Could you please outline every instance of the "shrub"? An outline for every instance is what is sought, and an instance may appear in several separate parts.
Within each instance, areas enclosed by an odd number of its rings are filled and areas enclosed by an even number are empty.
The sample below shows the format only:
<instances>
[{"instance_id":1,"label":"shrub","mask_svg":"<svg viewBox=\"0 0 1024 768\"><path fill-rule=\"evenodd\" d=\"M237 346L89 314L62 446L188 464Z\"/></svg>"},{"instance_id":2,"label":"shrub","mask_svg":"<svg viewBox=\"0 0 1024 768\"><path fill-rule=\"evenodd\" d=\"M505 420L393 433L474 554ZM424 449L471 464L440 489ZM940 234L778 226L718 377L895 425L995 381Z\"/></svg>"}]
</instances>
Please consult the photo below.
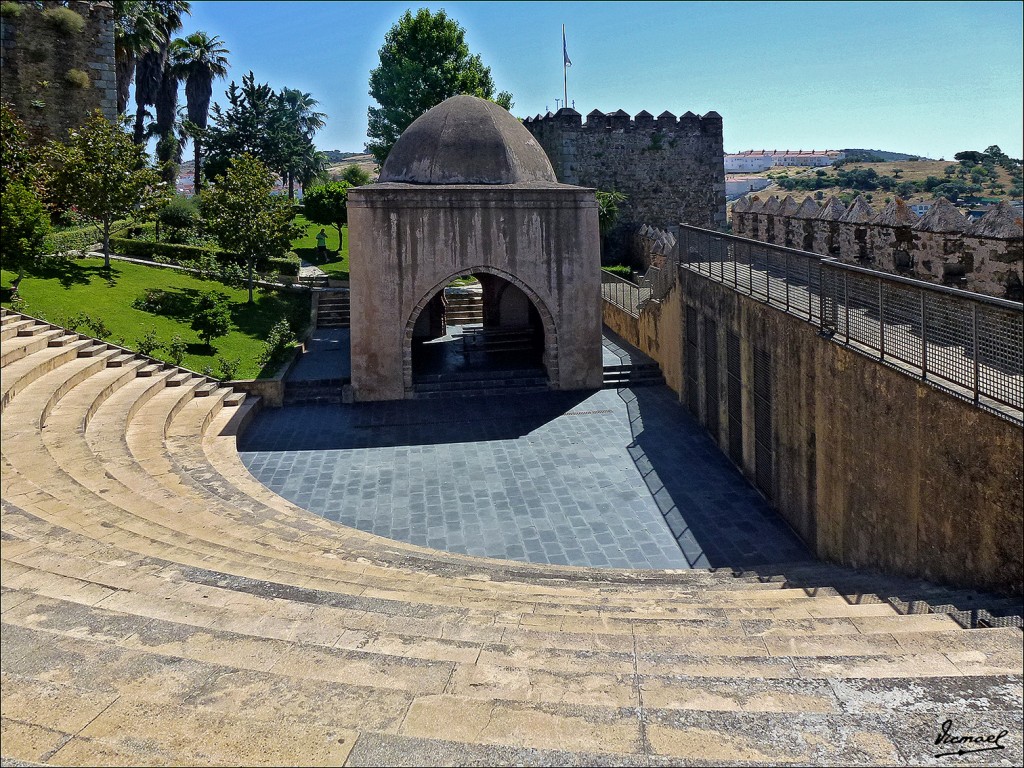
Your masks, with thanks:
<instances>
[{"instance_id":1,"label":"shrub","mask_svg":"<svg viewBox=\"0 0 1024 768\"><path fill-rule=\"evenodd\" d=\"M206 256L212 255L218 259L237 261L237 255L224 251L205 247L147 241L116 237L110 237L111 249L121 255L154 260L159 256L169 260L164 263L176 263L181 264L186 261L200 259Z\"/></svg>"},{"instance_id":2,"label":"shrub","mask_svg":"<svg viewBox=\"0 0 1024 768\"><path fill-rule=\"evenodd\" d=\"M296 342L296 338L287 319L281 319L274 324L269 334L259 360L260 366L266 366L272 363L281 362Z\"/></svg>"},{"instance_id":3,"label":"shrub","mask_svg":"<svg viewBox=\"0 0 1024 768\"><path fill-rule=\"evenodd\" d=\"M191 328L199 334L200 338L208 347L212 347L212 340L227 334L231 326L231 316L227 295L217 292L206 292L201 295L196 303Z\"/></svg>"},{"instance_id":4,"label":"shrub","mask_svg":"<svg viewBox=\"0 0 1024 768\"><path fill-rule=\"evenodd\" d=\"M51 232L44 241L44 252L49 253L66 253L70 251L84 251L97 242L97 235L94 229L90 228L75 229L62 232Z\"/></svg>"},{"instance_id":5,"label":"shrub","mask_svg":"<svg viewBox=\"0 0 1024 768\"><path fill-rule=\"evenodd\" d=\"M87 72L76 68L70 68L65 74L65 81L75 88L86 89L91 87L91 80Z\"/></svg>"},{"instance_id":6,"label":"shrub","mask_svg":"<svg viewBox=\"0 0 1024 768\"><path fill-rule=\"evenodd\" d=\"M221 379L227 381L234 380L237 376L238 371L241 365L241 358L226 358L221 356L217 359L219 366Z\"/></svg>"},{"instance_id":7,"label":"shrub","mask_svg":"<svg viewBox=\"0 0 1024 768\"><path fill-rule=\"evenodd\" d=\"M148 357L152 357L154 353L162 346L159 341L155 330L150 329L140 338L136 340L135 348L141 354Z\"/></svg>"},{"instance_id":8,"label":"shrub","mask_svg":"<svg viewBox=\"0 0 1024 768\"><path fill-rule=\"evenodd\" d=\"M54 7L46 9L42 12L42 16L54 26L57 30L66 35L78 34L82 32L85 26L85 20L81 15L69 8L63 7Z\"/></svg>"},{"instance_id":9,"label":"shrub","mask_svg":"<svg viewBox=\"0 0 1024 768\"><path fill-rule=\"evenodd\" d=\"M628 280L632 280L633 271L629 266L623 265L612 265L601 268L605 270Z\"/></svg>"},{"instance_id":10,"label":"shrub","mask_svg":"<svg viewBox=\"0 0 1024 768\"><path fill-rule=\"evenodd\" d=\"M289 276L293 277L298 276L301 263L300 258L293 252L289 252L283 257L266 259L265 266L268 272L275 272L283 276Z\"/></svg>"},{"instance_id":11,"label":"shrub","mask_svg":"<svg viewBox=\"0 0 1024 768\"><path fill-rule=\"evenodd\" d=\"M166 348L167 353L171 363L176 366L180 366L187 352L187 344L179 334L175 334Z\"/></svg>"},{"instance_id":12,"label":"shrub","mask_svg":"<svg viewBox=\"0 0 1024 768\"><path fill-rule=\"evenodd\" d=\"M24 7L22 3L11 0L5 0L0 3L0 17L7 18L18 18L24 13Z\"/></svg>"},{"instance_id":13,"label":"shrub","mask_svg":"<svg viewBox=\"0 0 1024 768\"><path fill-rule=\"evenodd\" d=\"M146 290L144 295L135 299L132 303L132 308L154 314L162 314L165 307L166 292L161 289L151 289Z\"/></svg>"},{"instance_id":14,"label":"shrub","mask_svg":"<svg viewBox=\"0 0 1024 768\"><path fill-rule=\"evenodd\" d=\"M199 219L198 207L189 199L181 195L175 195L158 211L157 216L160 224L175 232L192 228L196 225Z\"/></svg>"},{"instance_id":15,"label":"shrub","mask_svg":"<svg viewBox=\"0 0 1024 768\"><path fill-rule=\"evenodd\" d=\"M0 196L0 257L4 266L19 272L44 252L45 240L50 228L49 219L40 200L33 190L18 182L11 182Z\"/></svg>"}]
</instances>

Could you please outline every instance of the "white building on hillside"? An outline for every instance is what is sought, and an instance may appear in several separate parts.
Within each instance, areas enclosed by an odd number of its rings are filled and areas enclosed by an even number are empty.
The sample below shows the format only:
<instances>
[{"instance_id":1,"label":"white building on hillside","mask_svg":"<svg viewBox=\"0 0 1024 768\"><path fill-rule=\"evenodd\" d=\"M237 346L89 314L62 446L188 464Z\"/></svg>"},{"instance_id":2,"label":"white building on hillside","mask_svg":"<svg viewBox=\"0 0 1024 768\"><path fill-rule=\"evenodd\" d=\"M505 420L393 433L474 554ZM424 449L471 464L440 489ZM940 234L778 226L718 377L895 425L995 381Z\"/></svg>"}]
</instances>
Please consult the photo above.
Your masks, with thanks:
<instances>
[{"instance_id":1,"label":"white building on hillside","mask_svg":"<svg viewBox=\"0 0 1024 768\"><path fill-rule=\"evenodd\" d=\"M845 158L845 153L837 150L810 151L798 150L749 150L745 152L726 154L724 158L726 173L758 172L777 166L825 167Z\"/></svg>"}]
</instances>

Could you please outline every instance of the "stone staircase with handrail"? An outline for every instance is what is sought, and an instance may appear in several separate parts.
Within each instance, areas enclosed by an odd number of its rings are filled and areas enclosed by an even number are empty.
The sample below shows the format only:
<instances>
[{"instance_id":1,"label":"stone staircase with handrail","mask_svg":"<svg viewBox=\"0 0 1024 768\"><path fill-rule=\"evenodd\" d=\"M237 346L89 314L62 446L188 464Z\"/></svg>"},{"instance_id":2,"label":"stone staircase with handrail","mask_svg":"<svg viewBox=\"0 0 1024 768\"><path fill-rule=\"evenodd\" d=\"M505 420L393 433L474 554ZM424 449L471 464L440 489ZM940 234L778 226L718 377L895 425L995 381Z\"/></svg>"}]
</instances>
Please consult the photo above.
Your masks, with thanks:
<instances>
[{"instance_id":1,"label":"stone staircase with handrail","mask_svg":"<svg viewBox=\"0 0 1024 768\"><path fill-rule=\"evenodd\" d=\"M3 759L7 763L460 764L917 764L933 760L942 723L950 719L955 734L1005 734L999 760L1021 763L1022 649L1018 601L819 564L735 572L730 569L663 572L545 566L461 556L376 537L311 515L264 488L244 468L234 442L261 404L201 377L108 347L83 356L101 343L4 310L2 321L2 614Z\"/></svg>"}]
</instances>

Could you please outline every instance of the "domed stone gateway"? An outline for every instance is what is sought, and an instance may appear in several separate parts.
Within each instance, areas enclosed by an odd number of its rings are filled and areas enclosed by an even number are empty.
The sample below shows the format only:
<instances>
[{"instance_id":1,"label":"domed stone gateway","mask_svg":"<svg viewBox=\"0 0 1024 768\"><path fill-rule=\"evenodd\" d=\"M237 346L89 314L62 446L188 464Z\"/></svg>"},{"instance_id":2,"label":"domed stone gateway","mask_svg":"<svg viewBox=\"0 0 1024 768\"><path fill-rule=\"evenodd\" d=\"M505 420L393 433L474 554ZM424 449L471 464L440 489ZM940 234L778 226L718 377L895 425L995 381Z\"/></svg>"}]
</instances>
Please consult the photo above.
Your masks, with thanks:
<instances>
[{"instance_id":1,"label":"domed stone gateway","mask_svg":"<svg viewBox=\"0 0 1024 768\"><path fill-rule=\"evenodd\" d=\"M392 149L377 184L352 189L349 194L352 382L353 398L359 401L402 399L425 394L425 381L436 382L441 371L475 380L487 378L497 390L512 381L546 383L547 388L563 390L598 388L602 379L601 350L600 264L597 207L593 190L558 183L545 152L522 124L500 106L474 96L453 96L412 122ZM459 292L448 288L455 279L477 278Z\"/></svg>"}]
</instances>

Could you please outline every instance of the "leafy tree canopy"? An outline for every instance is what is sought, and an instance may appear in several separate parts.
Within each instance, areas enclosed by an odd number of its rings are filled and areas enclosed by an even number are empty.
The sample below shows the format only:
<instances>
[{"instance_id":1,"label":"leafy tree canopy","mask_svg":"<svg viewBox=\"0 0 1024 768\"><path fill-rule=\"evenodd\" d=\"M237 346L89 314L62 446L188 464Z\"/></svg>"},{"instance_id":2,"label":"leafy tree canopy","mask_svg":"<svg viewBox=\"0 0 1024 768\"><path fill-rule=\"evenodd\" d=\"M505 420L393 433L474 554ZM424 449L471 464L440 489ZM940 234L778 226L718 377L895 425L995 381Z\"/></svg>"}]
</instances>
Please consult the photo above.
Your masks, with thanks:
<instances>
[{"instance_id":1,"label":"leafy tree canopy","mask_svg":"<svg viewBox=\"0 0 1024 768\"><path fill-rule=\"evenodd\" d=\"M509 110L512 105L512 95L503 91L495 97L495 87L489 67L483 65L480 56L471 54L465 39L465 30L442 10L435 13L420 8L414 15L408 10L389 31L379 52L380 64L371 72L369 93L379 106L371 106L368 111L367 151L373 154L379 165L383 164L395 142L412 121L434 106L455 95L466 94L494 100Z\"/></svg>"},{"instance_id":2,"label":"leafy tree canopy","mask_svg":"<svg viewBox=\"0 0 1024 768\"><path fill-rule=\"evenodd\" d=\"M94 223L101 232L106 269L110 266L109 232L114 221L135 216L150 211L165 200L168 194L158 175L147 166L147 156L144 148L134 143L131 136L119 125L111 123L98 110L80 127L69 130L68 139L63 143L52 141L46 146L51 172L50 194L53 201L60 207L75 206L81 215Z\"/></svg>"},{"instance_id":3,"label":"leafy tree canopy","mask_svg":"<svg viewBox=\"0 0 1024 768\"><path fill-rule=\"evenodd\" d=\"M347 197L350 184L344 181L333 181L306 191L303 198L304 208L304 216L315 224L335 226L338 231L339 235L339 254L342 247L343 227L347 220Z\"/></svg>"},{"instance_id":4,"label":"leafy tree canopy","mask_svg":"<svg viewBox=\"0 0 1024 768\"><path fill-rule=\"evenodd\" d=\"M303 229L293 223L294 207L285 197L272 195L274 175L265 164L249 153L244 153L230 161L224 174L217 177L213 186L202 197L203 211L207 226L224 249L238 253L245 259L248 272L249 303L253 303L253 283L255 264L261 259L279 257L287 251L292 240L301 235Z\"/></svg>"},{"instance_id":5,"label":"leafy tree canopy","mask_svg":"<svg viewBox=\"0 0 1024 768\"><path fill-rule=\"evenodd\" d=\"M353 164L347 166L341 174L341 180L349 184L350 187L356 187L369 184L371 180L370 174L358 165Z\"/></svg>"}]
</instances>

